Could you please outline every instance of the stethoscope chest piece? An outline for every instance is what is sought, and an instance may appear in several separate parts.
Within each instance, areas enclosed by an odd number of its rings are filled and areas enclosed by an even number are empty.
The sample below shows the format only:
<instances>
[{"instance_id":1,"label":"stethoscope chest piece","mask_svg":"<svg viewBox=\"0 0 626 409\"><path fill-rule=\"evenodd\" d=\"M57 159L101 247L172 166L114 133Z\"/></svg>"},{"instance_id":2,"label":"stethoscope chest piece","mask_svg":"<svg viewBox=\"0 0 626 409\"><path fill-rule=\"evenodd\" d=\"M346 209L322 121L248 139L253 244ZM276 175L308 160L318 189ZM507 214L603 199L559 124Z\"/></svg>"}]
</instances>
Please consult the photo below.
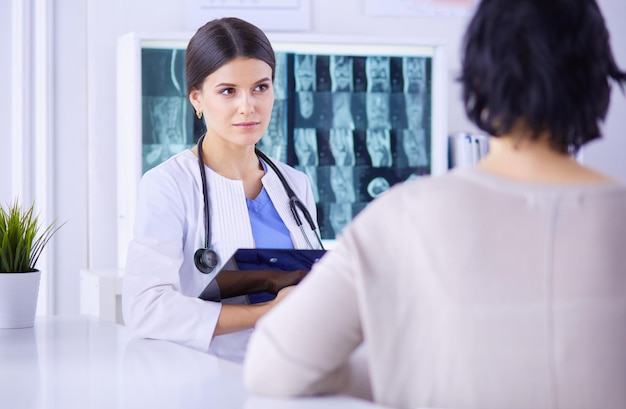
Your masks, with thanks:
<instances>
[{"instance_id":1,"label":"stethoscope chest piece","mask_svg":"<svg viewBox=\"0 0 626 409\"><path fill-rule=\"evenodd\" d=\"M218 257L215 251L211 249L206 248L202 248L197 250L194 254L194 262L197 269L201 272L205 274L209 274L214 270L218 263Z\"/></svg>"}]
</instances>

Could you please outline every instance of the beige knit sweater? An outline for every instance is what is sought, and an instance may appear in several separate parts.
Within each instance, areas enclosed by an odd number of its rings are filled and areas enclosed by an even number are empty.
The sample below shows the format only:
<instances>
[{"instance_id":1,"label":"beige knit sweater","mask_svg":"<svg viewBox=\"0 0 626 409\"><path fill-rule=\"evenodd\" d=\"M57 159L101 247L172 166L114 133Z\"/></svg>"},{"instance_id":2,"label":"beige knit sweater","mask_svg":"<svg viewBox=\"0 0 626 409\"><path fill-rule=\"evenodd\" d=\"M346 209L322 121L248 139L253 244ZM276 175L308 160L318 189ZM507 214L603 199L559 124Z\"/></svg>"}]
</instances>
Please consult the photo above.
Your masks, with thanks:
<instances>
[{"instance_id":1,"label":"beige knit sweater","mask_svg":"<svg viewBox=\"0 0 626 409\"><path fill-rule=\"evenodd\" d=\"M615 184L557 186L510 182L475 168L456 170L446 175L409 182L391 189L359 214L335 248L324 257L302 283L257 325L245 361L245 382L253 392L275 395L305 395L341 391L354 381L344 367L348 356L364 340L368 348L371 391L376 402L398 408L517 409L626 408L626 187Z\"/></svg>"}]
</instances>

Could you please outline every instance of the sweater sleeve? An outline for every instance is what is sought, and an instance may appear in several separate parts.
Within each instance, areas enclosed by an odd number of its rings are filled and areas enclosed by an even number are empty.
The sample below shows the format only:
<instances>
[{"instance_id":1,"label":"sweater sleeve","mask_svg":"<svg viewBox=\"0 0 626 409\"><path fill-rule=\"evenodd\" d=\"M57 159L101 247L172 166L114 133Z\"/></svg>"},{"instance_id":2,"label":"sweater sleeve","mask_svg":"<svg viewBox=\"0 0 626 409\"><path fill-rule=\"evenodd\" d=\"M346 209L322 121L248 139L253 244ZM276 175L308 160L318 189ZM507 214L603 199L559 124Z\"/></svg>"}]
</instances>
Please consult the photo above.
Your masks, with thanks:
<instances>
[{"instance_id":1,"label":"sweater sleeve","mask_svg":"<svg viewBox=\"0 0 626 409\"><path fill-rule=\"evenodd\" d=\"M340 246L328 253L317 263L309 274L285 299L260 320L250 342L244 366L244 380L248 389L254 393L275 396L301 396L345 392L354 385L351 355L362 342L362 334L358 311L356 288L350 277L350 265L347 250Z\"/></svg>"}]
</instances>

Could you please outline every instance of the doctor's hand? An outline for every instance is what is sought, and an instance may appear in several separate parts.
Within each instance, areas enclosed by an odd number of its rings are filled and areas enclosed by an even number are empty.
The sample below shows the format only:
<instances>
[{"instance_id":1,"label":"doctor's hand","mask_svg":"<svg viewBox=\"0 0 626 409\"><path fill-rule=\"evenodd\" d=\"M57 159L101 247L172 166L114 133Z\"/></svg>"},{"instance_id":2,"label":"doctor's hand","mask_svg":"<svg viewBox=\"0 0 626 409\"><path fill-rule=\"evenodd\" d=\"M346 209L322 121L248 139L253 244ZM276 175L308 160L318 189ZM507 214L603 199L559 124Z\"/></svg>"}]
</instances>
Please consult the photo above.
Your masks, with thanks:
<instances>
[{"instance_id":1,"label":"doctor's hand","mask_svg":"<svg viewBox=\"0 0 626 409\"><path fill-rule=\"evenodd\" d=\"M268 284L268 291L273 294L278 294L280 290L286 287L292 286L298 284L307 274L309 270L280 271L274 270L269 276L270 278Z\"/></svg>"},{"instance_id":2,"label":"doctor's hand","mask_svg":"<svg viewBox=\"0 0 626 409\"><path fill-rule=\"evenodd\" d=\"M296 287L295 285L291 285L283 288L279 291L274 299L270 301L272 305L273 306L277 304L281 301L287 296L288 296L291 291Z\"/></svg>"},{"instance_id":3,"label":"doctor's hand","mask_svg":"<svg viewBox=\"0 0 626 409\"><path fill-rule=\"evenodd\" d=\"M309 270L282 271L276 270L222 270L215 279L220 291L221 298L227 298L259 292L268 292L275 295L283 288L289 286L297 284L305 277Z\"/></svg>"}]
</instances>

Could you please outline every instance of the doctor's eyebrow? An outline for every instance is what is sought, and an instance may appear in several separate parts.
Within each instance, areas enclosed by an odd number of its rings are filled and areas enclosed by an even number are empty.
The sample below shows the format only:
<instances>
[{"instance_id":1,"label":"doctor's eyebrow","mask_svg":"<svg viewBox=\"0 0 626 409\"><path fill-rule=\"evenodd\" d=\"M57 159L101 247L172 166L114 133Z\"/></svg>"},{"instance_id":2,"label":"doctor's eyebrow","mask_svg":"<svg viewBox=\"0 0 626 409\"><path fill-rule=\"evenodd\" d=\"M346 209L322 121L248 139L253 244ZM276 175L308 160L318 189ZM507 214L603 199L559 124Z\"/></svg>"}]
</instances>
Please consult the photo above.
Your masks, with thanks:
<instances>
[{"instance_id":1,"label":"doctor's eyebrow","mask_svg":"<svg viewBox=\"0 0 626 409\"><path fill-rule=\"evenodd\" d=\"M216 85L214 88L231 87L232 88L237 87L237 84L231 83L227 83L223 82ZM268 77L264 77L253 84L254 86L265 83L270 82L272 80Z\"/></svg>"}]
</instances>

